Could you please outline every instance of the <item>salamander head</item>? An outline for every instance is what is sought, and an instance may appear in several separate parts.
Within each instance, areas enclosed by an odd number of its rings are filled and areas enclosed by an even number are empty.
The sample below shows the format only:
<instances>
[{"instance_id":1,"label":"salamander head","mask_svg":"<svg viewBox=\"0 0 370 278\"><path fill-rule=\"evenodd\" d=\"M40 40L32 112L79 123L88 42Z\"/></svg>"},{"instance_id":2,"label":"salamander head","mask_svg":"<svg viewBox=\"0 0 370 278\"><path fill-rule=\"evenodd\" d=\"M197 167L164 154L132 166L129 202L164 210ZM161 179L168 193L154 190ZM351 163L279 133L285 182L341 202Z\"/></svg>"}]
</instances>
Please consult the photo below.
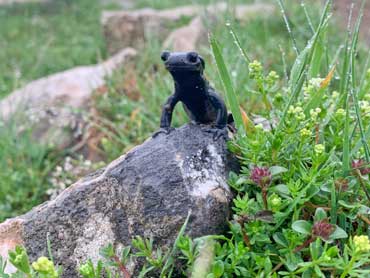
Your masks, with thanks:
<instances>
[{"instance_id":1,"label":"salamander head","mask_svg":"<svg viewBox=\"0 0 370 278\"><path fill-rule=\"evenodd\" d=\"M179 72L183 73L188 72L197 72L201 74L203 73L205 65L203 58L199 54L195 52L176 52L162 51L161 58L166 68L171 74Z\"/></svg>"}]
</instances>

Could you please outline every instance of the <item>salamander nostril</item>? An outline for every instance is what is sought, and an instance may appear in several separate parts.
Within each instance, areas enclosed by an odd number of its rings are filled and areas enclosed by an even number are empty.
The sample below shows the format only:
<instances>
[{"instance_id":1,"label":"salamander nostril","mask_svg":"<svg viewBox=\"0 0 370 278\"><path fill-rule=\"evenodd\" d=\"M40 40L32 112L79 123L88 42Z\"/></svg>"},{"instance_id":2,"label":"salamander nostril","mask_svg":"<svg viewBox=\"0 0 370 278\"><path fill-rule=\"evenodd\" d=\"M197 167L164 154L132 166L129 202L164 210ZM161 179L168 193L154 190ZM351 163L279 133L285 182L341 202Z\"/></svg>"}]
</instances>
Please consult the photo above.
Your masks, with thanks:
<instances>
[{"instance_id":1,"label":"salamander nostril","mask_svg":"<svg viewBox=\"0 0 370 278\"><path fill-rule=\"evenodd\" d=\"M167 61L170 55L170 52L168 51L163 51L161 54L161 57L162 61L165 61L163 62Z\"/></svg>"},{"instance_id":2,"label":"salamander nostril","mask_svg":"<svg viewBox=\"0 0 370 278\"><path fill-rule=\"evenodd\" d=\"M196 63L198 60L198 54L195 52L189 52L187 55L187 60L192 63Z\"/></svg>"}]
</instances>

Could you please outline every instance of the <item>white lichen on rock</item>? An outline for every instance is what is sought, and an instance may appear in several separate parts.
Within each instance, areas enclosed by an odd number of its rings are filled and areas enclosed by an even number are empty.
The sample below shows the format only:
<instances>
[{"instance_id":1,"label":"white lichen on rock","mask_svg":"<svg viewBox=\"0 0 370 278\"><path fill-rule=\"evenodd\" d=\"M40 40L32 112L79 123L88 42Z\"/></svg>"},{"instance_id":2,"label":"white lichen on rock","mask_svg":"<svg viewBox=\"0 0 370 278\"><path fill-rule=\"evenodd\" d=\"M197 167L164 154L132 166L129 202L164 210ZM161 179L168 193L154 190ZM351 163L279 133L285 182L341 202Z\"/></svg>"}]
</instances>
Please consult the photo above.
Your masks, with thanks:
<instances>
[{"instance_id":1,"label":"white lichen on rock","mask_svg":"<svg viewBox=\"0 0 370 278\"><path fill-rule=\"evenodd\" d=\"M192 196L200 198L207 198L210 194L222 202L228 201L224 193L229 194L229 188L225 179L221 176L219 174L225 166L220 155L214 145L210 144L205 150L200 150L192 157L187 156L184 160L180 158L182 156L177 156L176 159L179 163L179 167L183 176L185 181L187 181L189 193Z\"/></svg>"},{"instance_id":2,"label":"white lichen on rock","mask_svg":"<svg viewBox=\"0 0 370 278\"><path fill-rule=\"evenodd\" d=\"M112 225L109 218L101 213L96 213L90 217L82 229L83 231L83 235L77 239L76 246L73 256L77 263L77 265L81 265L87 261L87 259L91 259L93 263L97 263L100 258L99 252L101 248L105 247L111 242L115 242L115 235L112 229Z\"/></svg>"}]
</instances>

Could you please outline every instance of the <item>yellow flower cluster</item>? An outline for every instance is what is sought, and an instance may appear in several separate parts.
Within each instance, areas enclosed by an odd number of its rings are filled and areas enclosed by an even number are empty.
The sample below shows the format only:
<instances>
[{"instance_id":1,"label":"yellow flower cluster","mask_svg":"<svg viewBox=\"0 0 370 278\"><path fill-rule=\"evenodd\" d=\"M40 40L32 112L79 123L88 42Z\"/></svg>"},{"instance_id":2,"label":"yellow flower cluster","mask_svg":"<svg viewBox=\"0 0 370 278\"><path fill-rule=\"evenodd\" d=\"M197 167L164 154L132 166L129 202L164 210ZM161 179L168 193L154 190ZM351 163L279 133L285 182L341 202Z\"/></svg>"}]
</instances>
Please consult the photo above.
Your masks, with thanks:
<instances>
[{"instance_id":1,"label":"yellow flower cluster","mask_svg":"<svg viewBox=\"0 0 370 278\"><path fill-rule=\"evenodd\" d=\"M319 108L315 108L317 109L312 109L310 110L310 114L312 121L316 121L318 116L321 112L321 109Z\"/></svg>"},{"instance_id":2,"label":"yellow flower cluster","mask_svg":"<svg viewBox=\"0 0 370 278\"><path fill-rule=\"evenodd\" d=\"M270 86L274 85L275 82L279 79L279 75L274 71L271 71L268 75L266 79L266 83Z\"/></svg>"},{"instance_id":3,"label":"yellow flower cluster","mask_svg":"<svg viewBox=\"0 0 370 278\"><path fill-rule=\"evenodd\" d=\"M369 236L362 235L360 236L354 236L353 239L354 246L356 251L365 252L366 252L370 251L370 241L368 237Z\"/></svg>"},{"instance_id":4,"label":"yellow flower cluster","mask_svg":"<svg viewBox=\"0 0 370 278\"><path fill-rule=\"evenodd\" d=\"M311 135L311 131L309 129L305 128L304 128L300 130L300 133L301 137L309 137Z\"/></svg>"},{"instance_id":5,"label":"yellow flower cluster","mask_svg":"<svg viewBox=\"0 0 370 278\"><path fill-rule=\"evenodd\" d=\"M255 60L253 62L249 64L249 74L251 79L256 79L261 78L263 69L262 65L259 61Z\"/></svg>"},{"instance_id":6,"label":"yellow flower cluster","mask_svg":"<svg viewBox=\"0 0 370 278\"><path fill-rule=\"evenodd\" d=\"M325 146L322 144L317 144L316 146L315 144L314 150L317 155L319 155L323 153L325 149Z\"/></svg>"},{"instance_id":7,"label":"yellow flower cluster","mask_svg":"<svg viewBox=\"0 0 370 278\"><path fill-rule=\"evenodd\" d=\"M315 92L321 87L321 83L322 83L324 79L322 78L312 78L312 79L308 81L308 85L303 88L304 94L304 98L305 100L309 99L310 95L311 95Z\"/></svg>"},{"instance_id":8,"label":"yellow flower cluster","mask_svg":"<svg viewBox=\"0 0 370 278\"><path fill-rule=\"evenodd\" d=\"M40 257L37 261L32 263L32 267L38 272L42 274L46 274L51 278L57 278L58 276L58 275L55 269L53 262L48 259L49 258L44 257Z\"/></svg>"},{"instance_id":9,"label":"yellow flower cluster","mask_svg":"<svg viewBox=\"0 0 370 278\"><path fill-rule=\"evenodd\" d=\"M270 199L271 205L276 207L281 205L282 200L281 199L278 195L274 194L273 194Z\"/></svg>"},{"instance_id":10,"label":"yellow flower cluster","mask_svg":"<svg viewBox=\"0 0 370 278\"><path fill-rule=\"evenodd\" d=\"M338 108L335 114L337 115L335 116L341 117L345 116L346 112L343 108L339 108L339 110Z\"/></svg>"},{"instance_id":11,"label":"yellow flower cluster","mask_svg":"<svg viewBox=\"0 0 370 278\"><path fill-rule=\"evenodd\" d=\"M301 121L305 120L305 115L303 111L303 108L301 106L297 106L295 107L291 105L289 108L288 113L294 115L294 116L297 120Z\"/></svg>"},{"instance_id":12,"label":"yellow flower cluster","mask_svg":"<svg viewBox=\"0 0 370 278\"><path fill-rule=\"evenodd\" d=\"M336 91L333 91L332 93L332 97L333 99L337 99L339 95L340 94Z\"/></svg>"}]
</instances>

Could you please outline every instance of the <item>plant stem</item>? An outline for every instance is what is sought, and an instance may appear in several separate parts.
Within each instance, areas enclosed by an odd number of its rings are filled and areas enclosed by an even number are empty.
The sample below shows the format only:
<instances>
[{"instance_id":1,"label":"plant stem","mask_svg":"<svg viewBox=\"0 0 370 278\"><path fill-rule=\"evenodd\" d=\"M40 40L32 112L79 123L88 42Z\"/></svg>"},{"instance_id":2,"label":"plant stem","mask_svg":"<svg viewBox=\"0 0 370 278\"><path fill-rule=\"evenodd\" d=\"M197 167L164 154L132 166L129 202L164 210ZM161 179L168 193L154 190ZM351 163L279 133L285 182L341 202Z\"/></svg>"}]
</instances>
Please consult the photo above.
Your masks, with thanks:
<instances>
[{"instance_id":1,"label":"plant stem","mask_svg":"<svg viewBox=\"0 0 370 278\"><path fill-rule=\"evenodd\" d=\"M265 210L268 210L267 193L267 189L265 185L262 189L262 196Z\"/></svg>"},{"instance_id":2,"label":"plant stem","mask_svg":"<svg viewBox=\"0 0 370 278\"><path fill-rule=\"evenodd\" d=\"M113 256L113 259L117 264L121 272L123 273L124 277L125 278L131 278L131 274L129 273L127 269L122 263L118 257L119 256Z\"/></svg>"},{"instance_id":3,"label":"plant stem","mask_svg":"<svg viewBox=\"0 0 370 278\"><path fill-rule=\"evenodd\" d=\"M308 245L309 247L309 244L316 240L316 237L312 236L310 238L306 240L303 244L297 247L292 251L295 253L296 253L302 250L302 249L307 247Z\"/></svg>"},{"instance_id":4,"label":"plant stem","mask_svg":"<svg viewBox=\"0 0 370 278\"><path fill-rule=\"evenodd\" d=\"M244 243L251 249L251 246L249 238L247 233L245 232L244 227L244 221L241 217L238 221L238 222L241 227L242 234Z\"/></svg>"},{"instance_id":5,"label":"plant stem","mask_svg":"<svg viewBox=\"0 0 370 278\"><path fill-rule=\"evenodd\" d=\"M368 200L370 203L370 195L368 191L367 190L366 185L361 175L361 173L359 169L355 169L354 172L356 177L359 182L360 185L365 193Z\"/></svg>"},{"instance_id":6,"label":"plant stem","mask_svg":"<svg viewBox=\"0 0 370 278\"><path fill-rule=\"evenodd\" d=\"M339 277L341 278L345 278L346 276L352 268L357 258L356 257L356 253L354 253L350 261L347 266L344 270L341 276Z\"/></svg>"}]
</instances>

